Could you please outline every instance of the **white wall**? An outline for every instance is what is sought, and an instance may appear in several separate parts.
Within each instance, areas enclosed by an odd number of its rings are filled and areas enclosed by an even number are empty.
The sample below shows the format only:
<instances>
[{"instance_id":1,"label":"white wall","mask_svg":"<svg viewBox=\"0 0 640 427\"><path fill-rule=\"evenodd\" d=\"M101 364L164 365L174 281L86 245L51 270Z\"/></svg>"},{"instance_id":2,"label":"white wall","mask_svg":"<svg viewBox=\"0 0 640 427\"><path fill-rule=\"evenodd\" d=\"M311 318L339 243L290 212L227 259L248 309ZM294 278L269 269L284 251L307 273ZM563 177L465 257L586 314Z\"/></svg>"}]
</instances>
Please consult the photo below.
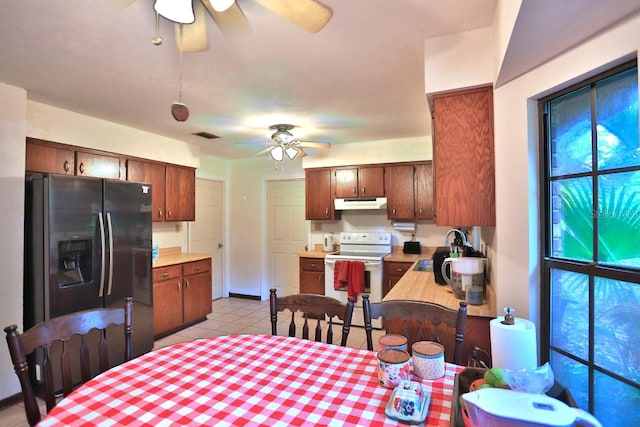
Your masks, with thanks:
<instances>
[{"instance_id":1,"label":"white wall","mask_svg":"<svg viewBox=\"0 0 640 427\"><path fill-rule=\"evenodd\" d=\"M3 160L3 166L0 170L0 200L2 200L2 208L0 216L0 236L2 236L2 255L0 259L0 269L2 276L0 283L0 327L3 328L15 323L22 332L23 278L24 198L25 131L26 127L26 90L0 83L0 152L0 156ZM19 383L14 372L3 331L0 347L0 400L20 392Z\"/></svg>"},{"instance_id":2,"label":"white wall","mask_svg":"<svg viewBox=\"0 0 640 427\"><path fill-rule=\"evenodd\" d=\"M494 264L492 282L496 285L497 307L511 305L515 307L517 316L538 320L540 280L539 273L539 228L538 203L539 199L538 176L538 164L537 99L636 56L640 45L640 17L637 16L595 37L536 69L496 89L494 95L496 171L496 247L501 248L495 256L498 262Z\"/></svg>"},{"instance_id":3,"label":"white wall","mask_svg":"<svg viewBox=\"0 0 640 427\"><path fill-rule=\"evenodd\" d=\"M199 167L200 150L198 146L133 128L32 101L27 102L27 136L41 139L116 153L192 167Z\"/></svg>"},{"instance_id":4,"label":"white wall","mask_svg":"<svg viewBox=\"0 0 640 427\"><path fill-rule=\"evenodd\" d=\"M284 162L284 171L275 171L275 162L266 155L262 157L236 160L230 162L229 187L229 224L228 228L231 232L228 237L226 244L229 256L229 292L245 295L260 296L262 281L267 279L266 272L266 255L264 249L266 245L266 213L263 209L266 205L266 191L265 180L278 179L296 179L305 177L300 158Z\"/></svg>"},{"instance_id":5,"label":"white wall","mask_svg":"<svg viewBox=\"0 0 640 427\"><path fill-rule=\"evenodd\" d=\"M493 83L497 60L494 53L493 35L494 31L492 27L488 27L476 30L433 38L425 40L425 93L430 94L457 89Z\"/></svg>"}]
</instances>

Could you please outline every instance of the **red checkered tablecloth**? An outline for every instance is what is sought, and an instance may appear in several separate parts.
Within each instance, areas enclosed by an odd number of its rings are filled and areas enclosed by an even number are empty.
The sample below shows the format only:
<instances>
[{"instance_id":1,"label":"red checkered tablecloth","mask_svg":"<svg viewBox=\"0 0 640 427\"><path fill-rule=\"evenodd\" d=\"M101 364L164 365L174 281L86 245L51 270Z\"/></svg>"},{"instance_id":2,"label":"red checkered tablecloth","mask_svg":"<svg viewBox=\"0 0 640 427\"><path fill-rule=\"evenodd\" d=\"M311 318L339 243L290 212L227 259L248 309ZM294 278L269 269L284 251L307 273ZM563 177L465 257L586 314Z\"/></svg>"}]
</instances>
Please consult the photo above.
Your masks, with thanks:
<instances>
[{"instance_id":1,"label":"red checkered tablecloth","mask_svg":"<svg viewBox=\"0 0 640 427\"><path fill-rule=\"evenodd\" d=\"M347 425L368 426L399 425L399 423L386 417L384 409L393 390L378 385L376 352L354 349L294 338L265 335L234 335L185 342L151 352L107 371L86 383L60 402L39 425L44 426L108 426L131 425L167 426L172 425L259 426L305 426L310 425L341 426ZM434 381L422 380L432 395L426 426L448 426L454 377L464 367L447 364L445 377Z\"/></svg>"}]
</instances>

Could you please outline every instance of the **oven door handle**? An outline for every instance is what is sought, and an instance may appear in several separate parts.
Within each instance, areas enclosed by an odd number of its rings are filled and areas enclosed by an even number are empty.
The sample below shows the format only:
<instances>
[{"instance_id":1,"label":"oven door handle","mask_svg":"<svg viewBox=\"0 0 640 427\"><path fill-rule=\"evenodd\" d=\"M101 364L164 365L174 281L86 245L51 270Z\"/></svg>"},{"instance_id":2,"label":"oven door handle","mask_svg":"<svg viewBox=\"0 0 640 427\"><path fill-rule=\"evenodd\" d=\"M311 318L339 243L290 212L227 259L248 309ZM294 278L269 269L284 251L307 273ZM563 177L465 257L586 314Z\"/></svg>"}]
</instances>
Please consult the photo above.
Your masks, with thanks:
<instances>
[{"instance_id":1,"label":"oven door handle","mask_svg":"<svg viewBox=\"0 0 640 427\"><path fill-rule=\"evenodd\" d=\"M365 267L379 267L383 264L382 263L381 261L361 261L365 263ZM332 265L334 265L336 261L340 261L339 260L333 259L329 259L325 258L325 264ZM346 260L346 259L343 261L354 261L352 260ZM358 261L360 260L355 260Z\"/></svg>"}]
</instances>

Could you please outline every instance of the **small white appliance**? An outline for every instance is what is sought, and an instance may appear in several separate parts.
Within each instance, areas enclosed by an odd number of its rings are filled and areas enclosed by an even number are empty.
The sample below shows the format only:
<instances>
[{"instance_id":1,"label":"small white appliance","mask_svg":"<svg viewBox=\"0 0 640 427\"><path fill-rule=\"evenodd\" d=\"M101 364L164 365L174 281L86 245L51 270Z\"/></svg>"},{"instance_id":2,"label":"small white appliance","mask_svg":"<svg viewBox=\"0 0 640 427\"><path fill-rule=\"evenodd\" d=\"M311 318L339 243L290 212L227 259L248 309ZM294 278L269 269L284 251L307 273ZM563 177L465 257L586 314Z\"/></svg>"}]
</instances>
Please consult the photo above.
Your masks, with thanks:
<instances>
[{"instance_id":1,"label":"small white appliance","mask_svg":"<svg viewBox=\"0 0 640 427\"><path fill-rule=\"evenodd\" d=\"M370 303L380 302L383 297L383 258L391 252L391 232L341 232L338 241L340 248L339 252L325 255L325 295L333 297L344 303L347 303L348 295L346 290L335 289L334 280L335 262L339 260L362 261L365 265L365 293L369 293ZM353 312L352 325L364 326L364 319L361 298L358 299ZM382 329L382 318L372 320L372 327Z\"/></svg>"},{"instance_id":2,"label":"small white appliance","mask_svg":"<svg viewBox=\"0 0 640 427\"><path fill-rule=\"evenodd\" d=\"M578 408L573 408L558 400L544 394L525 393L501 388L484 388L476 391L463 394L462 399L472 426L482 427L486 426L495 427L553 427L568 426L601 427L600 422L589 413Z\"/></svg>"},{"instance_id":3,"label":"small white appliance","mask_svg":"<svg viewBox=\"0 0 640 427\"><path fill-rule=\"evenodd\" d=\"M331 252L334 251L335 247L335 238L333 234L324 234L323 239L323 251L327 252Z\"/></svg>"}]
</instances>

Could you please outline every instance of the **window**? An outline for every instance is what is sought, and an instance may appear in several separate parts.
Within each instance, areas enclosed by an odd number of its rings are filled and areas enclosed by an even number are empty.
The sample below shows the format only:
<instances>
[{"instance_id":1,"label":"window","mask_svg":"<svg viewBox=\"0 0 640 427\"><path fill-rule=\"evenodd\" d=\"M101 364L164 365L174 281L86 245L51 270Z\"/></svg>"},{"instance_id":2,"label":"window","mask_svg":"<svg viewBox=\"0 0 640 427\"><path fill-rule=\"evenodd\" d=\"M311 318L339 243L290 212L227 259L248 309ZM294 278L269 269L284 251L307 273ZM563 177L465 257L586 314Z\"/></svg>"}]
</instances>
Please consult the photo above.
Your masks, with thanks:
<instances>
[{"instance_id":1,"label":"window","mask_svg":"<svg viewBox=\"0 0 640 427\"><path fill-rule=\"evenodd\" d=\"M541 145L541 206L543 210L542 315L543 354L547 355L557 380L569 389L579 406L592 413L605 425L640 425L640 346L640 161L637 63L634 61L541 100L540 105L544 141Z\"/></svg>"}]
</instances>

